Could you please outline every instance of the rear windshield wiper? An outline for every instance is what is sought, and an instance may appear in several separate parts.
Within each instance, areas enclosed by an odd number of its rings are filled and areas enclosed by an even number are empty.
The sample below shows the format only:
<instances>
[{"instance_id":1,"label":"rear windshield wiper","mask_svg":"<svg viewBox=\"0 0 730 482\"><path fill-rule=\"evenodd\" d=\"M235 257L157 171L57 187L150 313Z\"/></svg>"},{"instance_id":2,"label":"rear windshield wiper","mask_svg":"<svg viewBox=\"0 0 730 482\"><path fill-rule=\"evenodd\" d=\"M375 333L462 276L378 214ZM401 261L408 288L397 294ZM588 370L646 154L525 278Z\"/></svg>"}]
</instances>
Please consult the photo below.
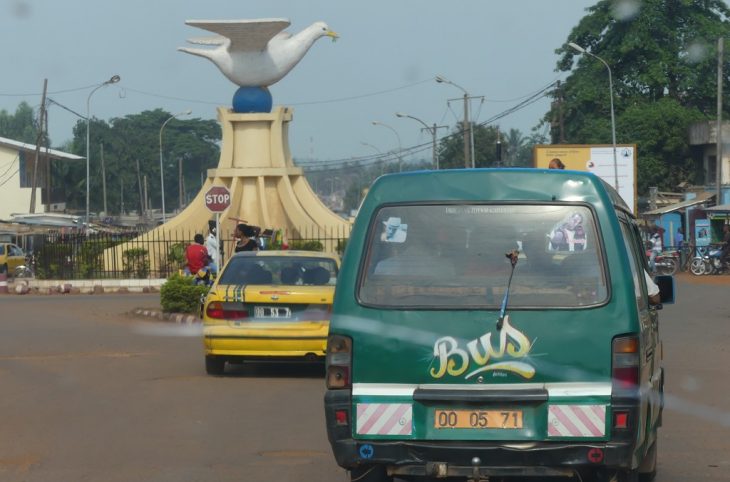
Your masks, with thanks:
<instances>
[{"instance_id":1,"label":"rear windshield wiper","mask_svg":"<svg viewBox=\"0 0 730 482\"><path fill-rule=\"evenodd\" d=\"M508 282L502 302L499 317L496 324L497 330L501 330L503 325L504 319L506 315L506 311L508 302L511 283L515 268L518 261L519 250L512 250L504 255L510 259L511 266L511 270Z\"/></svg>"}]
</instances>

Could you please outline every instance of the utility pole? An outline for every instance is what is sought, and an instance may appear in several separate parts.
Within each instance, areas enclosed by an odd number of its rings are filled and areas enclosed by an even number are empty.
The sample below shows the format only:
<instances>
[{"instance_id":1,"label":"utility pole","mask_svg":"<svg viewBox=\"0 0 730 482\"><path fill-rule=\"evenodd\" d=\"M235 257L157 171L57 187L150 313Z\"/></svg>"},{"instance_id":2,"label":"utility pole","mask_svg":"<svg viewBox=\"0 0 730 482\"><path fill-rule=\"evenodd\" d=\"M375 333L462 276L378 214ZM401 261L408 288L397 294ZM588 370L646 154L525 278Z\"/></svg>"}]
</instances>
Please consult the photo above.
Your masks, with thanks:
<instances>
[{"instance_id":1,"label":"utility pole","mask_svg":"<svg viewBox=\"0 0 730 482\"><path fill-rule=\"evenodd\" d=\"M143 176L144 188L144 216L146 217L147 213L149 210L148 195L148 191L147 176L145 175Z\"/></svg>"},{"instance_id":2,"label":"utility pole","mask_svg":"<svg viewBox=\"0 0 730 482\"><path fill-rule=\"evenodd\" d=\"M138 185L139 197L140 215L143 216L145 215L145 200L143 192L142 181L139 159L137 157L136 161L136 165Z\"/></svg>"},{"instance_id":3,"label":"utility pole","mask_svg":"<svg viewBox=\"0 0 730 482\"><path fill-rule=\"evenodd\" d=\"M502 167L502 151L501 136L499 127L497 126L496 150L495 155L496 153L496 159L497 165L498 167Z\"/></svg>"},{"instance_id":4,"label":"utility pole","mask_svg":"<svg viewBox=\"0 0 730 482\"><path fill-rule=\"evenodd\" d=\"M124 186L123 179L120 175L120 216L124 216Z\"/></svg>"},{"instance_id":5,"label":"utility pole","mask_svg":"<svg viewBox=\"0 0 730 482\"><path fill-rule=\"evenodd\" d=\"M104 151L103 142L100 145L100 153L101 165L102 177L103 199L103 209L106 216L108 212L107 207L107 196L106 183L105 166Z\"/></svg>"},{"instance_id":6,"label":"utility pole","mask_svg":"<svg viewBox=\"0 0 730 482\"><path fill-rule=\"evenodd\" d=\"M46 177L45 181L46 199L46 205L47 203L46 211L49 212L51 211L51 201L52 203L51 194L51 159L48 152L49 148L48 144L46 141L45 156L45 165ZM48 133L48 112L46 109L45 115L44 132Z\"/></svg>"},{"instance_id":7,"label":"utility pole","mask_svg":"<svg viewBox=\"0 0 730 482\"><path fill-rule=\"evenodd\" d=\"M37 176L39 161L41 144L44 139L44 130L46 110L47 79L44 79L44 84L42 96L41 105L39 124L39 131L37 137L34 165L32 176L32 183L30 207L29 211L31 214L35 213L36 197Z\"/></svg>"},{"instance_id":8,"label":"utility pole","mask_svg":"<svg viewBox=\"0 0 730 482\"><path fill-rule=\"evenodd\" d=\"M470 136L471 128L469 120L469 111L468 107L469 99L468 94L465 92L463 97L464 105L463 133L464 141L464 148L465 168L469 168L471 163L470 148L471 145L470 140Z\"/></svg>"},{"instance_id":9,"label":"utility pole","mask_svg":"<svg viewBox=\"0 0 730 482\"><path fill-rule=\"evenodd\" d=\"M182 166L182 157L178 157L179 185L179 207L181 212L184 205L184 184Z\"/></svg>"},{"instance_id":10,"label":"utility pole","mask_svg":"<svg viewBox=\"0 0 730 482\"><path fill-rule=\"evenodd\" d=\"M723 38L719 36L718 41L717 78L717 111L716 144L716 204L722 204L721 192L722 172L722 103L723 81Z\"/></svg>"}]
</instances>

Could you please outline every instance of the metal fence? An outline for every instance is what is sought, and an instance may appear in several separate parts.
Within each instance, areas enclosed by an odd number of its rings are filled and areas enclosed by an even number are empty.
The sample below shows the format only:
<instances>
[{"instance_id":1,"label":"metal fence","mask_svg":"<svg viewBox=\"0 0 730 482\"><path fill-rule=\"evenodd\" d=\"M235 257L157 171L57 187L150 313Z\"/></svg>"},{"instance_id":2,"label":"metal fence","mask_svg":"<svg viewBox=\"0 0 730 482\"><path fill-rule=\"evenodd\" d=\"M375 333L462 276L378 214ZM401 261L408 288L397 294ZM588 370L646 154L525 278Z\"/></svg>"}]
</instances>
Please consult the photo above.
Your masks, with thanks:
<instances>
[{"instance_id":1,"label":"metal fence","mask_svg":"<svg viewBox=\"0 0 730 482\"><path fill-rule=\"evenodd\" d=\"M196 233L191 231L166 232L127 231L123 232L75 233L70 234L50 233L34 243L33 266L36 278L65 280L80 279L132 279L165 278L180 271L185 265L185 249L192 241ZM263 249L301 249L342 253L350 233L350 226L324 227L311 226L289 231L285 230L269 231L259 239ZM222 229L220 234L222 259L227 260L234 252L234 231Z\"/></svg>"}]
</instances>

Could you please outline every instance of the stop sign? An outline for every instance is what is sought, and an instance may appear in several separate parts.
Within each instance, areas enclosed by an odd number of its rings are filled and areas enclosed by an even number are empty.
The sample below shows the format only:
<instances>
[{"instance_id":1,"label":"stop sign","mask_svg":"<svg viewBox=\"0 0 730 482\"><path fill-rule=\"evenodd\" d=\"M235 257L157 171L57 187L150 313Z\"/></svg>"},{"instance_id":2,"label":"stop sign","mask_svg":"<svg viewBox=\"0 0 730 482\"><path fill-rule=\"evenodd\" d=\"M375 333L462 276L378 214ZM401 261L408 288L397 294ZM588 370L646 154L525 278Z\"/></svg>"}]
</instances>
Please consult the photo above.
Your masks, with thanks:
<instances>
[{"instance_id":1,"label":"stop sign","mask_svg":"<svg viewBox=\"0 0 730 482\"><path fill-rule=\"evenodd\" d=\"M231 198L229 190L223 186L212 186L206 193L204 197L206 207L212 212L220 213L230 206Z\"/></svg>"}]
</instances>

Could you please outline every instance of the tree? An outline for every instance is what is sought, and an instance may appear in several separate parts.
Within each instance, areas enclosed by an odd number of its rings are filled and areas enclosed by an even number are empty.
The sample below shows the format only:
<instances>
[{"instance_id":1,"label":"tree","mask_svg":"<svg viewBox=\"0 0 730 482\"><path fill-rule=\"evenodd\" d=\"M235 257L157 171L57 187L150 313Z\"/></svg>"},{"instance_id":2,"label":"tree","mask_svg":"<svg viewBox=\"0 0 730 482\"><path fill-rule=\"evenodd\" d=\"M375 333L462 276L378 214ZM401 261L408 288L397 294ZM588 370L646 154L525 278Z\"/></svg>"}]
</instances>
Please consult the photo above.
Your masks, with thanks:
<instances>
[{"instance_id":1,"label":"tree","mask_svg":"<svg viewBox=\"0 0 730 482\"><path fill-rule=\"evenodd\" d=\"M116 213L120 212L122 191L126 210L138 210L142 207L137 172L137 161L140 167L140 178L147 177L150 206L161 207L159 137L161 126L172 114L160 109L113 119L109 123L93 118L90 125L90 211L100 211L103 207L103 194L101 172L101 145L103 144L107 183L107 205L110 212ZM182 159L184 183L189 194L200 188L201 173L217 165L221 135L220 127L216 121L196 119L189 120L175 119L166 124L163 135L163 163L165 174L165 203L168 210L178 206L178 160ZM68 207L82 209L85 205L86 164L72 162L54 173L62 178ZM81 120L74 126L74 138L67 147L71 152L86 156L86 120Z\"/></svg>"},{"instance_id":2,"label":"tree","mask_svg":"<svg viewBox=\"0 0 730 482\"><path fill-rule=\"evenodd\" d=\"M602 0L588 9L588 13L570 33L568 40L603 58L611 68L613 77L617 143L637 143L641 194L651 184L664 189L673 189L677 180L691 180L696 169L689 153L687 129L692 122L713 118L716 114L716 57L713 45L717 37L730 35L730 10L722 0L645 0L636 3ZM560 92L553 92L553 98L562 100L566 140L571 143L583 144L610 143L611 131L609 84L605 66L592 56L578 54L567 43L556 51L560 56L556 70L571 71L577 58L577 66L566 80ZM548 123L560 106L556 101L542 121Z\"/></svg>"},{"instance_id":3,"label":"tree","mask_svg":"<svg viewBox=\"0 0 730 482\"><path fill-rule=\"evenodd\" d=\"M30 105L25 102L21 102L16 109L15 114L10 114L5 110L0 110L0 136L13 140L30 144L35 144L37 140L38 130L38 121L35 117L34 112Z\"/></svg>"},{"instance_id":4,"label":"tree","mask_svg":"<svg viewBox=\"0 0 730 482\"><path fill-rule=\"evenodd\" d=\"M474 141L475 163L475 167L493 167L497 161L496 150L496 144L498 128L493 126L487 126L476 124L472 124ZM464 155L464 142L461 127L457 126L452 131L452 135L443 138L439 144L438 149L441 169L463 168L465 166Z\"/></svg>"}]
</instances>

